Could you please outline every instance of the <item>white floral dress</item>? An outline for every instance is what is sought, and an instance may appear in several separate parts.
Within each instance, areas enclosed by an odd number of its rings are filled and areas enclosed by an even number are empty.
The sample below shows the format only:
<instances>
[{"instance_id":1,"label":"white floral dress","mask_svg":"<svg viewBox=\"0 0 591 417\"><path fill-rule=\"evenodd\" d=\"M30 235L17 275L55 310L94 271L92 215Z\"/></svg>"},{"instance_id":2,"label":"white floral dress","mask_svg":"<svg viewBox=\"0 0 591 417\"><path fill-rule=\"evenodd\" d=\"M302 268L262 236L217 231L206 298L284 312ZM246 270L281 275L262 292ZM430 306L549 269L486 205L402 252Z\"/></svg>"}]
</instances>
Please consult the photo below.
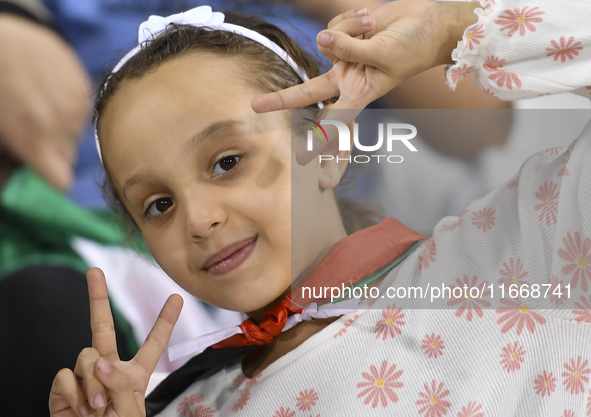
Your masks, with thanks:
<instances>
[{"instance_id":1,"label":"white floral dress","mask_svg":"<svg viewBox=\"0 0 591 417\"><path fill-rule=\"evenodd\" d=\"M159 415L166 416L264 416L275 417L356 416L489 417L493 416L554 417L591 417L591 123L569 149L553 148L530 157L511 181L467 206L460 218L445 217L435 228L433 236L386 276L380 287L383 295L388 288L434 285L454 287L480 288L483 299L471 294L457 298L425 300L384 297L362 302L365 308L342 317L275 362L251 380L243 375L239 362L191 386ZM446 71L447 80L452 88L468 73L474 72L484 91L506 100L571 90L591 98L591 0L483 0L478 22L467 29L452 58L457 62Z\"/></svg>"}]
</instances>

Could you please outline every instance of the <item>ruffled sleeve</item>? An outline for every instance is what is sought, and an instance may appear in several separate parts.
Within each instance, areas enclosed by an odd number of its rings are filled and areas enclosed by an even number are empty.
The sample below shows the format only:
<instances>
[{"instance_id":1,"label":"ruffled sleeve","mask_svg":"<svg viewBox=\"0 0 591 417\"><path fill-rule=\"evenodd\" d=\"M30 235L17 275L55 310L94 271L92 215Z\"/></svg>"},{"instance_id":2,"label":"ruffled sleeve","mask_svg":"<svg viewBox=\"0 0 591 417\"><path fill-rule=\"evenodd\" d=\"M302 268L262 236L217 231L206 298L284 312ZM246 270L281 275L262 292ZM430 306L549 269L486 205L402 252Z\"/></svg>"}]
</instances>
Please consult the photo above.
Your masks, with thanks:
<instances>
[{"instance_id":1,"label":"ruffled sleeve","mask_svg":"<svg viewBox=\"0 0 591 417\"><path fill-rule=\"evenodd\" d=\"M477 23L467 28L452 57L455 63L446 69L446 81L452 90L468 73L475 73L478 84L484 92L505 100L512 100L562 92L571 91L591 98L591 1L584 0L480 0L481 8L474 10L478 17Z\"/></svg>"}]
</instances>

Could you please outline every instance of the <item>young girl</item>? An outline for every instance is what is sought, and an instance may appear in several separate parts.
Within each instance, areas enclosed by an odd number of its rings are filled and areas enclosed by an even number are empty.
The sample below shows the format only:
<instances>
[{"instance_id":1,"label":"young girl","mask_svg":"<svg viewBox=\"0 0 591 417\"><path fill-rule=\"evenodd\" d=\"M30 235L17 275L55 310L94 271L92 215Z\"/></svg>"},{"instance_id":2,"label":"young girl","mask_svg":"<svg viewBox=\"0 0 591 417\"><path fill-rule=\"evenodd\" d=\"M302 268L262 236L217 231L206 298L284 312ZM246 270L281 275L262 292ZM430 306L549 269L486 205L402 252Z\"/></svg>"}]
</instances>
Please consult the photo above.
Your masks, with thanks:
<instances>
[{"instance_id":1,"label":"young girl","mask_svg":"<svg viewBox=\"0 0 591 417\"><path fill-rule=\"evenodd\" d=\"M251 318L233 335L197 357L161 385L147 403L149 414L192 416L250 415L254 416L339 415L578 416L590 415L591 299L587 298L591 240L586 196L590 194L586 159L591 152L590 129L568 149L530 157L513 181L467 207L460 219L444 219L427 242L415 248L422 237L391 219L347 237L332 190L339 182L346 165L327 161L299 166L292 155L289 120L283 112L255 114L249 105L256 95L298 84L318 73L306 58L278 29L255 20L227 15L226 21L241 27L222 26L221 16L205 14L148 21L149 33L159 33L139 51L135 51L106 81L97 104L96 120L102 158L115 195L144 236L156 260L175 281L201 299L221 307L247 312ZM103 275L95 269L88 272L94 346L83 351L74 370L61 370L54 381L49 406L55 416L99 415L144 416L144 395L149 375L165 347L182 302L172 296L143 347L131 362L118 361ZM548 283L556 287L558 282L584 293L573 300L561 300L569 309L541 311L530 307L535 300L524 293L500 300L498 285L485 301L470 296L445 300L448 310L417 310L415 300L381 298L364 300L361 309L339 317L342 306L321 316L296 289L286 298L292 278L301 276L311 285L373 282L384 295L389 288L415 286L423 282L483 288L491 284L516 283L518 289ZM420 19L438 16L427 43L407 35L426 49L414 65L402 62L399 79L435 63L468 26L471 39L480 24L487 36L509 36L506 30L483 29L505 19L517 29L512 40L540 22L537 8L519 3L518 13L493 4L475 25L469 5L412 1L399 6L412 18L399 22L421 28ZM362 94L364 88L345 90L364 67L337 63L334 72L343 98L355 101L352 92ZM503 63L497 56L492 79L499 89L516 86L514 75L501 72ZM544 3L549 28L566 26L549 11L553 4ZM336 87L324 85L321 91L308 90L308 97L331 95ZM247 27L280 45L285 53L243 28ZM333 142L322 152L347 157ZM302 322L281 333L297 319L316 315L320 319ZM555 308L560 300L550 297L540 304ZM354 23L347 30L351 36L359 29ZM204 366L203 361L219 360L216 366Z\"/></svg>"}]
</instances>

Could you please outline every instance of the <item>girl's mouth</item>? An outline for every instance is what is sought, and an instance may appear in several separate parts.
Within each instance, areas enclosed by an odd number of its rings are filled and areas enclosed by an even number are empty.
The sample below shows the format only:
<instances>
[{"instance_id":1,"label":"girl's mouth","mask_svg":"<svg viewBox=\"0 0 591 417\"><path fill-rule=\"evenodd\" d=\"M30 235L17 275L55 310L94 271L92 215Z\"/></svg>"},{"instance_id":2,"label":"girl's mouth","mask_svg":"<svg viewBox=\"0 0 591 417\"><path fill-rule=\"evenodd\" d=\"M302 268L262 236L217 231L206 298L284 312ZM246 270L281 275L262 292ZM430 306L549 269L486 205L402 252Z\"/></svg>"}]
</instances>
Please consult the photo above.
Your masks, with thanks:
<instances>
[{"instance_id":1,"label":"girl's mouth","mask_svg":"<svg viewBox=\"0 0 591 417\"><path fill-rule=\"evenodd\" d=\"M255 235L255 237L243 240L227 246L217 253L213 255L204 263L203 267L204 271L217 275L225 274L239 267L252 253L256 244L257 238Z\"/></svg>"}]
</instances>

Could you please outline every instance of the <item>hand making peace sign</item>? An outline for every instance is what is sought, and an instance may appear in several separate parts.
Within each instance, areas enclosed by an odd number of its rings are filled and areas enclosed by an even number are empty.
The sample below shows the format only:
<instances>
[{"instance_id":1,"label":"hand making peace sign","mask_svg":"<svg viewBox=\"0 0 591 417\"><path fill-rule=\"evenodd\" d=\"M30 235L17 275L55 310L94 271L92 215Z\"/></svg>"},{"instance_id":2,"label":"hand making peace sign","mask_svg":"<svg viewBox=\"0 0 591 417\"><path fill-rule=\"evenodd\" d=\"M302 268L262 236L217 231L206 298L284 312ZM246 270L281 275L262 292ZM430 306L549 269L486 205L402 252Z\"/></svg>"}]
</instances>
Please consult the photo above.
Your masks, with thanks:
<instances>
[{"instance_id":1,"label":"hand making peace sign","mask_svg":"<svg viewBox=\"0 0 591 417\"><path fill-rule=\"evenodd\" d=\"M83 349L78 358L74 371L64 368L58 372L53 382L49 400L51 417L74 417L90 415L112 417L128 417L145 416L145 393L149 379L168 343L173 329L182 308L183 299L175 293L169 297L145 342L134 358L127 362L121 361L118 356L113 318L111 312L104 273L99 268L92 268L87 273L88 290L90 299L91 327L93 336L92 347Z\"/></svg>"}]
</instances>

